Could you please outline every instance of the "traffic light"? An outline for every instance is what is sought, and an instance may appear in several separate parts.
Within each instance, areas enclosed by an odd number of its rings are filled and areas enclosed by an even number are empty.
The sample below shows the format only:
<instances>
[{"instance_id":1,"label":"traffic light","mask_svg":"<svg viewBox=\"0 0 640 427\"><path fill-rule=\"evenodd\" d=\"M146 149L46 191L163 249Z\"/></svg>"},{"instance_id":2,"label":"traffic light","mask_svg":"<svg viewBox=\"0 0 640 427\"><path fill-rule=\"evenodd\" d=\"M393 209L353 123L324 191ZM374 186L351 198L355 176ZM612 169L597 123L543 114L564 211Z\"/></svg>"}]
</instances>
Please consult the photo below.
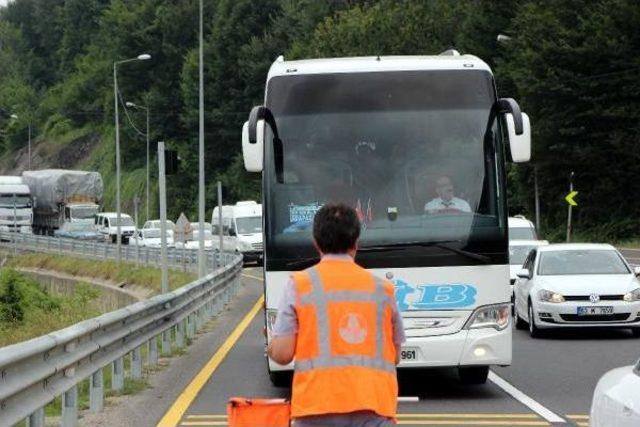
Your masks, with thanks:
<instances>
[{"instance_id":1,"label":"traffic light","mask_svg":"<svg viewBox=\"0 0 640 427\"><path fill-rule=\"evenodd\" d=\"M165 171L166 175L173 175L178 173L178 158L177 151L173 150L165 150Z\"/></svg>"}]
</instances>

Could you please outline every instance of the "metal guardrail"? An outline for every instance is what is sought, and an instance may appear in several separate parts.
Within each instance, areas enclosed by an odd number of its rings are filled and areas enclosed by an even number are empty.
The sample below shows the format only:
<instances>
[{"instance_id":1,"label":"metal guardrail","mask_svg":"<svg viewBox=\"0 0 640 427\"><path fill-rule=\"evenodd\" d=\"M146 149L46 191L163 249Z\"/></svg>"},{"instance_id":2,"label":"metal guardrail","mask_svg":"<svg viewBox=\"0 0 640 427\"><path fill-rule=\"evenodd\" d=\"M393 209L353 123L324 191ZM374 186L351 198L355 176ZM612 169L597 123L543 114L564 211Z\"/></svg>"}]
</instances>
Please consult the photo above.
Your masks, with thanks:
<instances>
[{"instance_id":1,"label":"metal guardrail","mask_svg":"<svg viewBox=\"0 0 640 427\"><path fill-rule=\"evenodd\" d=\"M107 242L92 240L83 240L27 234L0 231L0 243L6 248L18 251L34 251L52 254L71 255L88 259L103 260L117 260L117 245ZM161 266L161 255L160 248L153 248L130 245L121 245L122 260L129 263L134 263L138 265ZM198 272L197 250L183 248L167 247L168 263L169 268ZM219 251L207 250L206 253L208 270L214 269L220 265L225 265L231 256L235 258L236 254L224 252L220 255Z\"/></svg>"},{"instance_id":2,"label":"metal guardrail","mask_svg":"<svg viewBox=\"0 0 640 427\"><path fill-rule=\"evenodd\" d=\"M207 276L172 292L154 297L31 340L0 348L0 426L12 425L26 418L28 427L44 426L44 407L58 396L62 397L61 426L76 426L78 413L78 383L89 380L90 411L100 412L104 405L104 391L103 368L111 366L111 390L120 391L124 388L124 356L130 355L130 376L135 379L142 377L142 347L147 348L147 366L155 366L158 362L158 340L161 354L171 354L172 347L181 348L209 318L218 314L237 292L242 268L242 256L233 254L222 254L223 265ZM31 250L53 251L77 255L79 241L70 245L67 239L29 236L19 242ZM96 246L88 242L88 254L95 246L105 250L107 254L113 253L97 242ZM52 242L57 242L58 247L45 249ZM12 242L0 242L2 246L11 247ZM0 232L0 238L6 237Z\"/></svg>"}]
</instances>

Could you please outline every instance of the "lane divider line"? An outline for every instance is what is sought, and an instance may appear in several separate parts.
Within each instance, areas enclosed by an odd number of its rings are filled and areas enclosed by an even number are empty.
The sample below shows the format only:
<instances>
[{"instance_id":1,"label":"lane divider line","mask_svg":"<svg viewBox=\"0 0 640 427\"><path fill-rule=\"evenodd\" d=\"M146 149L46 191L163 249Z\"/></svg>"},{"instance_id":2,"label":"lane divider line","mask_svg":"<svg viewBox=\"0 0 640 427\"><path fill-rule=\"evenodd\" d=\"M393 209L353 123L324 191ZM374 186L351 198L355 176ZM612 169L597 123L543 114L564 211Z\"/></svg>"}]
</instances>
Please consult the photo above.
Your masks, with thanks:
<instances>
[{"instance_id":1,"label":"lane divider line","mask_svg":"<svg viewBox=\"0 0 640 427\"><path fill-rule=\"evenodd\" d=\"M402 403L412 403L419 402L419 397L415 396L398 396L397 398L397 402Z\"/></svg>"},{"instance_id":2,"label":"lane divider line","mask_svg":"<svg viewBox=\"0 0 640 427\"><path fill-rule=\"evenodd\" d=\"M566 420L553 412L518 389L500 377L491 370L488 377L490 381L524 405L539 415L550 423L566 423Z\"/></svg>"},{"instance_id":3,"label":"lane divider line","mask_svg":"<svg viewBox=\"0 0 640 427\"><path fill-rule=\"evenodd\" d=\"M231 333L211 358L205 365L196 375L174 402L159 422L157 426L164 427L173 427L178 425L188 407L190 406L206 383L247 328L263 306L264 300L263 294Z\"/></svg>"}]
</instances>

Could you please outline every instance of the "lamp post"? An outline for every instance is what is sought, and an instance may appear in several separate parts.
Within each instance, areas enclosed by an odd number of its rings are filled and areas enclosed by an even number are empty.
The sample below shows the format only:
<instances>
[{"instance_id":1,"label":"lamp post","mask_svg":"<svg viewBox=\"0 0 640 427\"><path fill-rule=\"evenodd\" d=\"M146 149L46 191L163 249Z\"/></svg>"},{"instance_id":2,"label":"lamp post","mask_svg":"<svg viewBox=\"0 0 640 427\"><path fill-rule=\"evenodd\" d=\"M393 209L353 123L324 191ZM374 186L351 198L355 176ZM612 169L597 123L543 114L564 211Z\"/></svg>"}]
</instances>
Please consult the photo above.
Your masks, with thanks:
<instances>
[{"instance_id":1,"label":"lamp post","mask_svg":"<svg viewBox=\"0 0 640 427\"><path fill-rule=\"evenodd\" d=\"M145 60L149 60L152 57L148 54L141 54L134 58L116 61L113 64L114 96L115 118L116 168L116 210L117 214L116 218L117 242L117 263L120 263L121 259L121 209L120 186L120 158L119 123L119 113L118 107L119 95L117 77L117 66L129 62Z\"/></svg>"},{"instance_id":2,"label":"lamp post","mask_svg":"<svg viewBox=\"0 0 640 427\"><path fill-rule=\"evenodd\" d=\"M150 185L150 145L149 140L150 136L149 121L149 110L148 106L140 106L132 102L127 102L125 106L132 108L140 109L146 111L146 220L149 220Z\"/></svg>"},{"instance_id":3,"label":"lamp post","mask_svg":"<svg viewBox=\"0 0 640 427\"><path fill-rule=\"evenodd\" d=\"M204 277L206 274L206 260L205 255L204 232L205 200L204 151L204 97L203 74L203 0L200 0L199 5L199 210L199 226L198 267L199 277Z\"/></svg>"}]
</instances>

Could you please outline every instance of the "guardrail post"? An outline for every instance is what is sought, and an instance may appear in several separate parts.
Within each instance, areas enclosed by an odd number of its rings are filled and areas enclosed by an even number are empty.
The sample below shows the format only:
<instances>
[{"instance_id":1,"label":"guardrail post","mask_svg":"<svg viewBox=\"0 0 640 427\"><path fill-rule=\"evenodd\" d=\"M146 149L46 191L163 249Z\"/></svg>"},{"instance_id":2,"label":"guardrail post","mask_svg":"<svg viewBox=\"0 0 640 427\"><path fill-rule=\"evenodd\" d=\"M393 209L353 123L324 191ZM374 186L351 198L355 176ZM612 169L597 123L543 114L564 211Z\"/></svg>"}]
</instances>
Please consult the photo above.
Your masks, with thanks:
<instances>
[{"instance_id":1,"label":"guardrail post","mask_svg":"<svg viewBox=\"0 0 640 427\"><path fill-rule=\"evenodd\" d=\"M131 377L134 379L138 379L142 378L142 369L141 350L139 346L130 352L131 358Z\"/></svg>"},{"instance_id":2,"label":"guardrail post","mask_svg":"<svg viewBox=\"0 0 640 427\"><path fill-rule=\"evenodd\" d=\"M58 238L58 253L61 254L62 252L62 242L61 238Z\"/></svg>"},{"instance_id":3,"label":"guardrail post","mask_svg":"<svg viewBox=\"0 0 640 427\"><path fill-rule=\"evenodd\" d=\"M78 395L77 386L75 385L67 391L63 393L62 398L62 404L61 427L74 427L78 425Z\"/></svg>"},{"instance_id":4,"label":"guardrail post","mask_svg":"<svg viewBox=\"0 0 640 427\"><path fill-rule=\"evenodd\" d=\"M190 338L194 338L196 332L195 317L193 313L188 316L189 323L188 324L188 335Z\"/></svg>"},{"instance_id":5,"label":"guardrail post","mask_svg":"<svg viewBox=\"0 0 640 427\"><path fill-rule=\"evenodd\" d=\"M179 349L184 347L184 338L185 320L183 319L176 324L176 336L175 334L176 341L176 345Z\"/></svg>"},{"instance_id":6,"label":"guardrail post","mask_svg":"<svg viewBox=\"0 0 640 427\"><path fill-rule=\"evenodd\" d=\"M158 355L157 340L157 336L153 336L148 342L148 365L151 367L156 366L158 363Z\"/></svg>"},{"instance_id":7,"label":"guardrail post","mask_svg":"<svg viewBox=\"0 0 640 427\"><path fill-rule=\"evenodd\" d=\"M90 376L90 391L89 395L90 401L90 411L94 413L101 412L104 406L104 394L103 373L102 368L100 368Z\"/></svg>"},{"instance_id":8,"label":"guardrail post","mask_svg":"<svg viewBox=\"0 0 640 427\"><path fill-rule=\"evenodd\" d=\"M106 242L104 245L104 255L103 259L105 259L105 261L108 257L108 245Z\"/></svg>"},{"instance_id":9,"label":"guardrail post","mask_svg":"<svg viewBox=\"0 0 640 427\"><path fill-rule=\"evenodd\" d=\"M44 408L39 408L29 415L26 421L28 421L26 423L27 427L44 427L45 423L45 417Z\"/></svg>"},{"instance_id":10,"label":"guardrail post","mask_svg":"<svg viewBox=\"0 0 640 427\"><path fill-rule=\"evenodd\" d=\"M171 351L170 342L170 330L166 330L162 332L161 337L162 335L161 342L161 348L162 354L166 356L170 355Z\"/></svg>"},{"instance_id":11,"label":"guardrail post","mask_svg":"<svg viewBox=\"0 0 640 427\"><path fill-rule=\"evenodd\" d=\"M122 357L121 357L117 359L112 363L112 375L111 386L112 390L118 392L124 389L124 361Z\"/></svg>"}]
</instances>

